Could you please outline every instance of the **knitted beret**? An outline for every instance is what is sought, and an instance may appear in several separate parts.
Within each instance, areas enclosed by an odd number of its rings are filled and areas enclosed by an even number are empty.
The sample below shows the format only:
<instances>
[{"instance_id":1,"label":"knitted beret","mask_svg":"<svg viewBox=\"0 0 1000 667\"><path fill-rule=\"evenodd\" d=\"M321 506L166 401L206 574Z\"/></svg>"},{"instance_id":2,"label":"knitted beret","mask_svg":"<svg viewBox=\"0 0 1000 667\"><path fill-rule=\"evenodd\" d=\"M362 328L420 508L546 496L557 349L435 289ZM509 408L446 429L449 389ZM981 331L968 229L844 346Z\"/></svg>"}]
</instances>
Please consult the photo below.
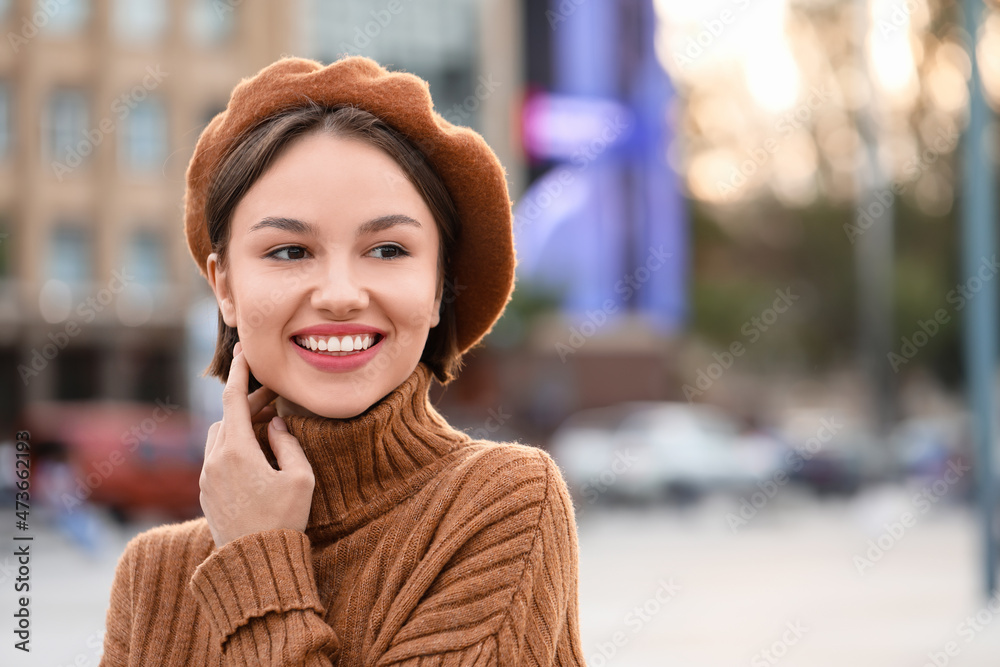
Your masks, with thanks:
<instances>
[{"instance_id":1,"label":"knitted beret","mask_svg":"<svg viewBox=\"0 0 1000 667\"><path fill-rule=\"evenodd\" d=\"M215 116L200 135L186 173L185 226L188 247L202 275L207 278L207 258L211 251L206 215L207 193L220 163L235 146L242 133L274 113L314 102L324 106L351 105L372 113L408 139L426 158L443 182L454 203L460 221L452 261L454 285L446 285L444 298L454 300L459 351L466 352L489 332L512 296L516 261L512 230L512 210L503 166L481 135L466 127L453 125L434 110L428 82L410 73L388 71L373 60L362 56L349 56L325 66L315 60L293 57L281 58L235 86L226 109Z\"/></svg>"}]
</instances>

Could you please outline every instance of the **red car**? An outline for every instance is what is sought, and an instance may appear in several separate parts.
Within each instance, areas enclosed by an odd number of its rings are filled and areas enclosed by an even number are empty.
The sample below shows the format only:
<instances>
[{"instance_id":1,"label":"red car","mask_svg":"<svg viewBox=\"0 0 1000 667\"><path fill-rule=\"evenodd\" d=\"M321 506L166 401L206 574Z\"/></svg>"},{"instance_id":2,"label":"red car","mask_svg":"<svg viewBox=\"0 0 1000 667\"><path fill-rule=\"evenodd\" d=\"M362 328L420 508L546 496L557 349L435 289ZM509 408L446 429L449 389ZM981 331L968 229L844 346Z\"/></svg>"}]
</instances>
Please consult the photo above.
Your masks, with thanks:
<instances>
[{"instance_id":1,"label":"red car","mask_svg":"<svg viewBox=\"0 0 1000 667\"><path fill-rule=\"evenodd\" d=\"M169 402L158 401L152 404L117 402L59 402L37 403L27 406L24 423L31 434L33 468L46 459L65 459L72 471L72 482L63 482L60 489L36 489L70 509L78 502L86 501L107 506L120 521L139 513L156 513L180 520L201 516L199 479L203 460L205 434L194 432L191 416Z\"/></svg>"}]
</instances>

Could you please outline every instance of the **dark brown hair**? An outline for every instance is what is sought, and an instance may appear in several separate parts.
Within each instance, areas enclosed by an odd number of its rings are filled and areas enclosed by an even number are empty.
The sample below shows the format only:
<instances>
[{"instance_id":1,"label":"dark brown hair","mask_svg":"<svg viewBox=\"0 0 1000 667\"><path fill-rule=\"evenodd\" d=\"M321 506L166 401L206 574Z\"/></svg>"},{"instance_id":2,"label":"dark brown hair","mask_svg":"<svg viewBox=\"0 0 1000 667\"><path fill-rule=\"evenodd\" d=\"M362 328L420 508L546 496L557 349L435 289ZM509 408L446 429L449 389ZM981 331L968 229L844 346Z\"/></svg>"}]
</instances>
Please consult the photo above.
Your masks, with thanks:
<instances>
[{"instance_id":1,"label":"dark brown hair","mask_svg":"<svg viewBox=\"0 0 1000 667\"><path fill-rule=\"evenodd\" d=\"M441 384L451 383L461 366L462 356L458 349L454 299L447 293L453 282L450 260L459 229L458 216L453 202L441 179L420 151L402 135L373 114L350 105L327 107L311 103L271 115L247 129L222 160L207 193L206 216L212 251L217 253L219 264L225 267L233 212L242 198L284 150L297 138L320 132L365 141L392 157L422 196L433 215L440 237L438 263L439 286L443 281L443 289L439 324L430 330L421 357ZM239 340L237 331L226 324L220 309L216 350L212 361L203 374L215 376L227 382L235 344ZM249 391L257 390L260 384L251 374Z\"/></svg>"}]
</instances>

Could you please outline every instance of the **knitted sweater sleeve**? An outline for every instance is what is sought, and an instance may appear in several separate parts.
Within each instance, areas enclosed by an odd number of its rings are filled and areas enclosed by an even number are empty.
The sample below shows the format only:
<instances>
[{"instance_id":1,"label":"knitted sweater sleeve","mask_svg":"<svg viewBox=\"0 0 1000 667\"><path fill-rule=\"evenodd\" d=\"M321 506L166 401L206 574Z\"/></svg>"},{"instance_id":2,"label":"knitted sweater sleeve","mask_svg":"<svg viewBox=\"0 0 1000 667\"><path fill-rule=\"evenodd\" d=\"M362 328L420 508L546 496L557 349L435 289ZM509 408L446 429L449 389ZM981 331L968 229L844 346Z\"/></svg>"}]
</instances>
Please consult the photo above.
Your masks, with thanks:
<instances>
[{"instance_id":1,"label":"knitted sweater sleeve","mask_svg":"<svg viewBox=\"0 0 1000 667\"><path fill-rule=\"evenodd\" d=\"M131 603L132 597L133 565L135 541L131 541L117 564L110 594L110 602L106 616L106 632L104 638L102 654L99 667L125 667L129 662L132 615Z\"/></svg>"},{"instance_id":2,"label":"knitted sweater sleeve","mask_svg":"<svg viewBox=\"0 0 1000 667\"><path fill-rule=\"evenodd\" d=\"M339 639L332 627L324 622L325 609L320 601L311 559L311 545L306 533L290 529L274 529L246 535L229 542L213 553L195 570L189 585L222 642L222 664L227 666L248 665L295 665L326 666L335 664L340 650Z\"/></svg>"},{"instance_id":3,"label":"knitted sweater sleeve","mask_svg":"<svg viewBox=\"0 0 1000 667\"><path fill-rule=\"evenodd\" d=\"M380 624L367 637L363 651L365 664L387 667L453 665L513 667L585 665L580 649L577 614L577 541L571 498L556 464L543 450L536 453L505 458L461 489L435 531L431 547ZM189 584L222 640L223 665L336 665L341 643L333 628L326 624L313 573L309 539L303 532L281 529L246 535L225 545L198 567Z\"/></svg>"}]
</instances>

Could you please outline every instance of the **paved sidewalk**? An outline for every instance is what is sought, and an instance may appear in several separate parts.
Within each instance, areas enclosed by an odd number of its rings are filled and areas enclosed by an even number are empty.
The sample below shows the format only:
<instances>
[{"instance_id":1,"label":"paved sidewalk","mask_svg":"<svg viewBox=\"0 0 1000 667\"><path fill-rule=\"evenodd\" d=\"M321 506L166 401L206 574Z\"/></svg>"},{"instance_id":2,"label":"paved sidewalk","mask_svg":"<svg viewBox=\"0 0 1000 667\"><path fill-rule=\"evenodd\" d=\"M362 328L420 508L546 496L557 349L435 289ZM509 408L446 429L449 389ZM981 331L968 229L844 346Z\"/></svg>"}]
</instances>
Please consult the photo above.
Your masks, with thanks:
<instances>
[{"instance_id":1,"label":"paved sidewalk","mask_svg":"<svg viewBox=\"0 0 1000 667\"><path fill-rule=\"evenodd\" d=\"M896 525L913 495L895 489L846 502L821 503L788 490L734 533L727 521L727 513L739 511L735 502L715 500L684 514L657 509L645 512L610 511L589 507L580 513L582 633L588 665L715 667L776 665L816 667L945 667L995 667L1000 664L1000 621L980 597L978 527L968 509L941 506L921 516L901 533ZM868 558L869 539L888 547L869 568L854 557ZM665 592L664 582L675 586L672 597ZM887 523L898 538L883 535Z\"/></svg>"}]
</instances>

